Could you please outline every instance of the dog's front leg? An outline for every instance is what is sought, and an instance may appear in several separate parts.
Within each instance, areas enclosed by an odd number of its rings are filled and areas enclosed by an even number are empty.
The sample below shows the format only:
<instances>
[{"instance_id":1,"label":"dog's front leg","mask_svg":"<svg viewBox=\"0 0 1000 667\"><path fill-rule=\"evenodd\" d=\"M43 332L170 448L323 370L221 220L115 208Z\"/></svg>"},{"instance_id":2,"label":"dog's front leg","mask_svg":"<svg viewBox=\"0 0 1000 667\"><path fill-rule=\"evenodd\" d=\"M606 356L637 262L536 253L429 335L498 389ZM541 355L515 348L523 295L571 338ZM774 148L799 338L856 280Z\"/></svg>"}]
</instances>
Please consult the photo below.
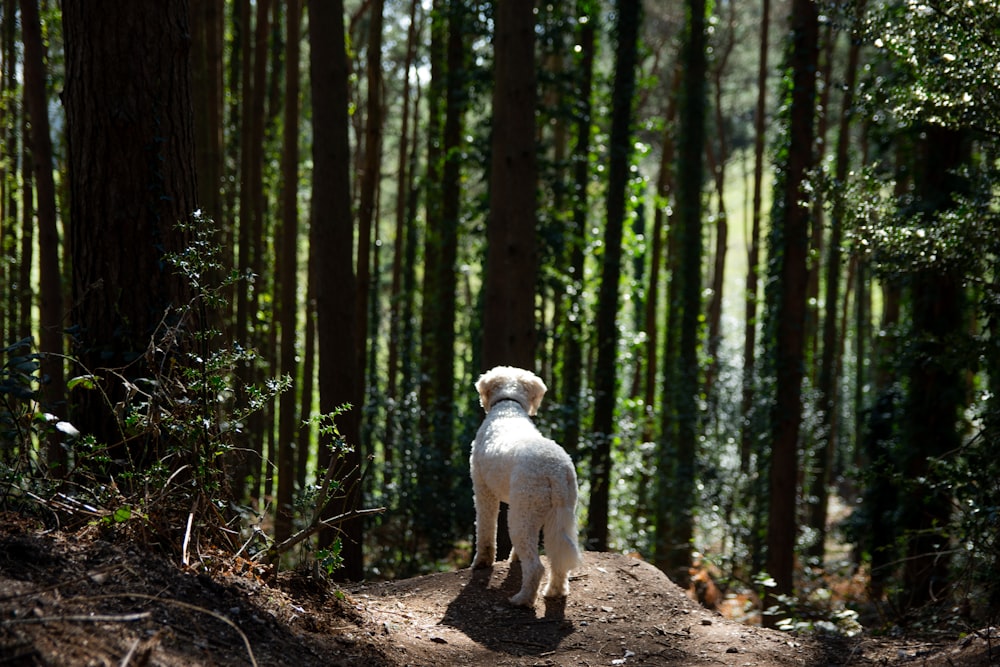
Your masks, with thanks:
<instances>
[{"instance_id":1,"label":"dog's front leg","mask_svg":"<svg viewBox=\"0 0 1000 667\"><path fill-rule=\"evenodd\" d=\"M491 567L495 561L496 551L496 539L499 504L498 498L483 485L474 485L474 495L476 514L476 551L473 563L473 568L482 568Z\"/></svg>"}]
</instances>

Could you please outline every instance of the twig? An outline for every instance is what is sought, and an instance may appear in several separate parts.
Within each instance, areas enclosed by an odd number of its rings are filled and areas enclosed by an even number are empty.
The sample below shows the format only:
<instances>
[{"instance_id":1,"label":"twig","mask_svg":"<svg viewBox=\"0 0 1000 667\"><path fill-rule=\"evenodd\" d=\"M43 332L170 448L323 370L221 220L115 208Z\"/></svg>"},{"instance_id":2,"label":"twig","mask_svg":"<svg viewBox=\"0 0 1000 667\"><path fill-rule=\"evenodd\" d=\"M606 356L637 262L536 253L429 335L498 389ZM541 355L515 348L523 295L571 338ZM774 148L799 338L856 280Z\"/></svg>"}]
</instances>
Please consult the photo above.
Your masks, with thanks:
<instances>
[{"instance_id":1,"label":"twig","mask_svg":"<svg viewBox=\"0 0 1000 667\"><path fill-rule=\"evenodd\" d=\"M182 544L182 562L185 567L189 565L188 549L191 533L194 515L194 506L189 513L187 520L186 528Z\"/></svg>"},{"instance_id":2,"label":"twig","mask_svg":"<svg viewBox=\"0 0 1000 667\"><path fill-rule=\"evenodd\" d=\"M326 519L320 520L319 523L327 527L333 527L350 519L355 517L381 513L387 510L385 507L379 507L377 508L371 508L355 510Z\"/></svg>"},{"instance_id":3,"label":"twig","mask_svg":"<svg viewBox=\"0 0 1000 667\"><path fill-rule=\"evenodd\" d=\"M52 622L128 622L147 619L153 614L147 611L130 614L114 615L64 615L44 617L35 617L17 618L0 621L0 624L6 625L21 624L42 624Z\"/></svg>"},{"instance_id":4,"label":"twig","mask_svg":"<svg viewBox=\"0 0 1000 667\"><path fill-rule=\"evenodd\" d=\"M385 507L375 508L355 510L326 519L315 518L308 526L289 538L258 555L266 554L269 560L276 558L311 536L324 527L331 527L355 517L385 512Z\"/></svg>"},{"instance_id":5,"label":"twig","mask_svg":"<svg viewBox=\"0 0 1000 667\"><path fill-rule=\"evenodd\" d=\"M133 642L129 650L123 658L118 667L127 667L130 661L131 661L137 650L141 640L140 638L136 638Z\"/></svg>"}]
</instances>

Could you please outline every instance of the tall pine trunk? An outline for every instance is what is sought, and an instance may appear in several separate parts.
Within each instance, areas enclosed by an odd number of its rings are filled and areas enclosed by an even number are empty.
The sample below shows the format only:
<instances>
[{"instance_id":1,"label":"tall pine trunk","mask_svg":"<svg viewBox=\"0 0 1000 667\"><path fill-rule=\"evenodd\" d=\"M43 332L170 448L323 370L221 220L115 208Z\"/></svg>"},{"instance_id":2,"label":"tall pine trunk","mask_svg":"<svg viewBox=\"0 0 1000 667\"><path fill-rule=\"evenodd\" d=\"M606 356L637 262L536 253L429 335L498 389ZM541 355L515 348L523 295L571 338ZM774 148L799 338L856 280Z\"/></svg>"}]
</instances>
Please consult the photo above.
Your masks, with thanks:
<instances>
[{"instance_id":1,"label":"tall pine trunk","mask_svg":"<svg viewBox=\"0 0 1000 667\"><path fill-rule=\"evenodd\" d=\"M49 379L44 388L45 409L58 413L65 398L65 382L63 359L63 293L59 254L60 242L57 224L56 193L53 172L53 152L50 134L44 64L45 58L37 0L20 0L21 17L24 46L24 78L25 98L31 120L31 155L34 169L36 186L39 257L39 308L40 350L45 354L41 371ZM62 475L66 470L68 458L59 438L53 434L47 444L47 457L50 470L54 475Z\"/></svg>"},{"instance_id":2,"label":"tall pine trunk","mask_svg":"<svg viewBox=\"0 0 1000 667\"><path fill-rule=\"evenodd\" d=\"M772 404L770 424L771 448L767 542L767 571L776 582L765 602L765 608L774 604L776 595L790 595L793 590L794 558L797 532L798 444L802 411L802 386L804 366L810 211L803 188L813 161L813 125L815 110L818 27L818 13L814 0L793 0L791 18L790 78L787 150L782 179L774 191L779 198L772 219L771 270L775 280L772 307L774 338L770 341L774 364L775 398ZM773 624L778 618L765 616L765 623Z\"/></svg>"},{"instance_id":3,"label":"tall pine trunk","mask_svg":"<svg viewBox=\"0 0 1000 667\"><path fill-rule=\"evenodd\" d=\"M569 273L567 277L574 288L565 310L567 319L565 335L564 370L562 381L564 403L566 407L562 445L573 455L579 450L582 419L581 395L583 371L582 293L586 240L589 207L588 188L590 180L590 155L593 75L596 27L599 18L597 10L589 0L577 0L577 41L580 45L576 68L579 97L574 121L575 143L573 150L572 199L572 219L567 230Z\"/></svg>"},{"instance_id":4,"label":"tall pine trunk","mask_svg":"<svg viewBox=\"0 0 1000 667\"><path fill-rule=\"evenodd\" d=\"M406 232L411 192L410 148L411 136L417 133L410 129L411 97L410 73L415 59L418 33L417 14L418 0L411 0L407 38L406 54L400 77L403 89L400 113L400 127L397 158L396 198L390 294L389 334L387 356L387 367L386 394L387 400L385 432L383 446L385 466L383 473L383 492L387 493L393 486L403 460L403 456L397 456L397 432L400 428L404 403L406 398L405 393L400 391L400 378L408 370L401 367L402 347L404 343L402 339L404 305L413 295L404 293L404 261L408 240Z\"/></svg>"},{"instance_id":5,"label":"tall pine trunk","mask_svg":"<svg viewBox=\"0 0 1000 667\"><path fill-rule=\"evenodd\" d=\"M949 352L960 348L967 334L965 289L957 272L930 267L917 270L909 283L909 298L912 310L911 356L902 457L902 474L909 484L901 495L900 526L907 538L901 598L907 608L940 599L949 585L950 548L948 531L953 500L948 489L933 482L931 463L961 446L960 419L966 400L965 370ZM963 132L935 126L925 126L917 145L914 179L916 198L912 212L922 225L934 225L936 216L956 207L955 197L969 188L955 171L969 160L970 140Z\"/></svg>"},{"instance_id":6,"label":"tall pine trunk","mask_svg":"<svg viewBox=\"0 0 1000 667\"><path fill-rule=\"evenodd\" d=\"M744 310L744 362L742 378L741 405L740 472L746 474L750 472L752 454L754 450L753 406L755 401L756 371L757 320L759 289L760 247L766 127L766 113L770 20L770 0L761 0L762 9L757 77L757 97L754 122L754 164L751 232L747 250L747 273Z\"/></svg>"},{"instance_id":7,"label":"tall pine trunk","mask_svg":"<svg viewBox=\"0 0 1000 667\"><path fill-rule=\"evenodd\" d=\"M617 41L612 99L612 111L606 216L597 317L597 360L594 377L595 404L593 429L594 445L591 458L590 479L591 491L587 532L587 548L601 551L608 550L610 490L612 466L611 447L615 432L614 414L617 392L617 318L623 230L626 208L626 191L632 152L632 129L639 27L641 8L639 0L623 0L619 3L616 27Z\"/></svg>"},{"instance_id":8,"label":"tall pine trunk","mask_svg":"<svg viewBox=\"0 0 1000 667\"><path fill-rule=\"evenodd\" d=\"M286 6L286 40L283 145L281 163L281 224L277 247L279 254L277 282L277 317L280 334L280 375L291 378L295 387L298 376L297 343L299 324L298 279L298 243L299 221L298 197L300 72L299 68L301 21L302 8L298 0L289 0ZM304 444L296 438L300 421L296 411L296 390L287 390L279 397L277 471L278 476L275 524L275 538L279 543L291 535L295 479L295 451Z\"/></svg>"},{"instance_id":9,"label":"tall pine trunk","mask_svg":"<svg viewBox=\"0 0 1000 667\"><path fill-rule=\"evenodd\" d=\"M358 385L360 360L356 358L355 301L357 294L354 267L354 220L351 206L348 95L348 65L342 0L309 4L310 69L313 112L313 176L311 241L318 259L311 280L317 281L316 297L319 362L318 382L321 414L330 414L346 404L361 406L361 389ZM360 410L356 407L342 414L337 420L340 433L350 449L345 452L339 469L342 494L327 505L325 515L329 517L344 514L357 507L360 501ZM363 524L360 518L354 518L340 525L344 568L334 573L340 578L357 581L363 577ZM331 449L335 444L326 436L319 446L319 475L323 474L331 460ZM325 530L320 537L321 546L328 546L334 536Z\"/></svg>"},{"instance_id":10,"label":"tall pine trunk","mask_svg":"<svg viewBox=\"0 0 1000 667\"><path fill-rule=\"evenodd\" d=\"M483 296L482 370L498 365L509 365L536 371L536 347L535 296L537 289L537 170L535 113L537 105L535 61L535 19L531 3L501 3L496 6L494 48L494 80L490 175L490 212L487 224L487 252ZM506 523L506 507L504 503L500 512L497 542L497 557L504 558L511 548Z\"/></svg>"},{"instance_id":11,"label":"tall pine trunk","mask_svg":"<svg viewBox=\"0 0 1000 667\"><path fill-rule=\"evenodd\" d=\"M367 91L366 117L364 129L364 143L358 214L358 285L359 293L356 305L356 316L358 331L358 359L366 359L368 352L368 322L371 276L372 246L372 236L377 232L375 219L378 208L379 185L382 163L383 104L382 99L382 37L384 0L375 0L368 5L369 24L366 65ZM359 383L364 386L363 367ZM370 353L374 356L374 344Z\"/></svg>"},{"instance_id":12,"label":"tall pine trunk","mask_svg":"<svg viewBox=\"0 0 1000 667\"><path fill-rule=\"evenodd\" d=\"M487 230L487 250L483 321L483 369L505 364L535 370L535 303L537 265L536 218L537 163L535 139L536 81L534 56L535 34L534 15L530 3L499 3L496 8L495 53L495 84L493 96L493 113L490 178L490 213Z\"/></svg>"},{"instance_id":13,"label":"tall pine trunk","mask_svg":"<svg viewBox=\"0 0 1000 667\"><path fill-rule=\"evenodd\" d=\"M656 528L656 564L682 586L688 581L693 532L693 516L698 414L698 395L701 387L697 352L701 304L703 155L706 131L705 123L707 62L706 47L706 3L702 0L689 0L686 4L686 24L682 47L683 69L679 103L677 198L679 274L673 278L679 281L680 318L669 323L673 327L679 326L679 342L675 375L677 387L672 393L676 401L672 426L676 427L675 438L672 433L661 434L658 478L660 503L669 503L669 507L660 509L657 515L666 521Z\"/></svg>"},{"instance_id":14,"label":"tall pine trunk","mask_svg":"<svg viewBox=\"0 0 1000 667\"><path fill-rule=\"evenodd\" d=\"M844 197L837 193L830 221L830 232L826 262L826 286L822 335L822 351L818 381L818 398L821 424L815 462L808 523L816 536L808 551L809 555L822 560L825 553L826 527L828 513L829 487L838 437L839 391L839 377L837 363L841 357L842 341L838 336L838 314L841 287L843 224L845 213ZM838 188L845 188L849 169L849 143L854 102L854 90L861 43L859 38L852 38L849 50L835 156L835 173L834 182Z\"/></svg>"}]
</instances>

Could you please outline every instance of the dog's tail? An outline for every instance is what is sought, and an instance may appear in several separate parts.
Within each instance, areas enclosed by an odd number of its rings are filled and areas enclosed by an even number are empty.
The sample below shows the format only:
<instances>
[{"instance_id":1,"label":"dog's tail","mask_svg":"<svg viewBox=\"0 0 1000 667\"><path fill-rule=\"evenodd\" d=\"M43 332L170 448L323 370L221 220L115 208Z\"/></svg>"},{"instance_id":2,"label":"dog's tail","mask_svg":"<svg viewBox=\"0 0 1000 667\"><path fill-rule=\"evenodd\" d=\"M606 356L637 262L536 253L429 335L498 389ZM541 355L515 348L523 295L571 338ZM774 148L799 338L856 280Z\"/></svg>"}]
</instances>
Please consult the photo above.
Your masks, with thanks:
<instances>
[{"instance_id":1,"label":"dog's tail","mask_svg":"<svg viewBox=\"0 0 1000 667\"><path fill-rule=\"evenodd\" d=\"M565 572L578 568L582 563L577 537L577 528L575 512L576 498L576 484L575 475L571 473L572 479L567 480L566 491L563 496L554 498L554 503L546 518L543 532L545 540L545 551L554 567Z\"/></svg>"}]
</instances>

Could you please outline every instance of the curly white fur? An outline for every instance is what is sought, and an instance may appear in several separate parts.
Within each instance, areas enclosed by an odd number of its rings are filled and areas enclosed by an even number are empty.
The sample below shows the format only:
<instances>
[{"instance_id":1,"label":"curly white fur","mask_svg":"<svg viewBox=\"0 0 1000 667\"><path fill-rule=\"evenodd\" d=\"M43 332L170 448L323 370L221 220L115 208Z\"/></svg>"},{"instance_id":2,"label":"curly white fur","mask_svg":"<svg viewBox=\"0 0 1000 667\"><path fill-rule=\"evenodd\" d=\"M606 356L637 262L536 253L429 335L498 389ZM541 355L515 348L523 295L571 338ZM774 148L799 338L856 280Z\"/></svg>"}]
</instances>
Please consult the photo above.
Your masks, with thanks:
<instances>
[{"instance_id":1,"label":"curly white fur","mask_svg":"<svg viewBox=\"0 0 1000 667\"><path fill-rule=\"evenodd\" d=\"M567 596L569 589L568 572L581 564L575 514L577 498L577 480L573 462L562 447L541 435L530 418L535 415L547 388L540 378L529 371L507 366L498 366L482 375L476 384L486 416L472 445L470 464L476 507L477 544L473 568L491 567L495 559L497 520L500 502L509 503L508 525L513 547L510 560L521 560L522 584L520 591L509 599L512 604L530 606L534 603L544 569L539 558L539 531L544 532L545 550L552 567L544 597Z\"/></svg>"}]
</instances>

